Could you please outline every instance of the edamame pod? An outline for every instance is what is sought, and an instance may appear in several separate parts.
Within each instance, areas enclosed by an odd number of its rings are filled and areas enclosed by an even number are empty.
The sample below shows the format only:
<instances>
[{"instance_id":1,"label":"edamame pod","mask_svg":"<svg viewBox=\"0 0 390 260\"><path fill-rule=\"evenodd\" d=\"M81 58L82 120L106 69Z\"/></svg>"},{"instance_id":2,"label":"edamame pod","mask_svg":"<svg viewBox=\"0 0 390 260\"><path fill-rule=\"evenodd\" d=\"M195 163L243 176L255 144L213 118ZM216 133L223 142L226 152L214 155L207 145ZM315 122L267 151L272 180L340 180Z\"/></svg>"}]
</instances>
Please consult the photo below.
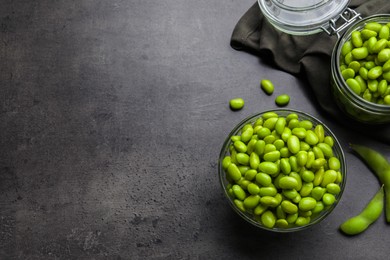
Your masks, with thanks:
<instances>
[{"instance_id":1,"label":"edamame pod","mask_svg":"<svg viewBox=\"0 0 390 260\"><path fill-rule=\"evenodd\" d=\"M361 233L364 231L379 218L383 210L384 204L384 190L382 186L379 190L366 206L361 212L360 214L347 220L340 225L340 230L344 233L348 235L356 235Z\"/></svg>"},{"instance_id":2,"label":"edamame pod","mask_svg":"<svg viewBox=\"0 0 390 260\"><path fill-rule=\"evenodd\" d=\"M382 154L375 150L371 148L361 145L354 144L350 144L350 146L364 161L372 170L379 180L384 186L385 194L385 202L386 204L385 209L385 213L387 222L390 222L390 164L386 158Z\"/></svg>"}]
</instances>

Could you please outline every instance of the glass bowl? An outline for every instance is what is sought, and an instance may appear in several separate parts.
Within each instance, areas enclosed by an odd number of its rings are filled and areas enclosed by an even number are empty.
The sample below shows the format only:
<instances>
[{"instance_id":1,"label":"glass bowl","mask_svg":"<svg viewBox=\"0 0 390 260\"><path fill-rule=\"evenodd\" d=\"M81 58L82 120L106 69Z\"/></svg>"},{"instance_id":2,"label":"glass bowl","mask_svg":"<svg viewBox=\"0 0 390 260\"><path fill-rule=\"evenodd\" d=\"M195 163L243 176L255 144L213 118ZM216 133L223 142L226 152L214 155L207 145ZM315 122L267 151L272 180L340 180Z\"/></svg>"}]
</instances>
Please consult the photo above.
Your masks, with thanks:
<instances>
[{"instance_id":1,"label":"glass bowl","mask_svg":"<svg viewBox=\"0 0 390 260\"><path fill-rule=\"evenodd\" d=\"M235 126L224 142L219 157L218 169L220 183L225 195L234 211L243 219L253 225L262 229L277 232L291 232L303 230L321 222L331 213L341 199L346 183L346 166L345 157L341 146L336 137L326 125L316 118L306 113L300 111L287 109L276 109L259 113L248 117ZM299 148L297 151L297 139L299 144ZM242 142L246 145L246 149L242 146ZM313 132L318 138L317 142L315 135L313 138ZM290 179L295 178L296 183ZM293 135L297 137L288 138ZM289 128L291 132L285 129Z\"/></svg>"}]
</instances>

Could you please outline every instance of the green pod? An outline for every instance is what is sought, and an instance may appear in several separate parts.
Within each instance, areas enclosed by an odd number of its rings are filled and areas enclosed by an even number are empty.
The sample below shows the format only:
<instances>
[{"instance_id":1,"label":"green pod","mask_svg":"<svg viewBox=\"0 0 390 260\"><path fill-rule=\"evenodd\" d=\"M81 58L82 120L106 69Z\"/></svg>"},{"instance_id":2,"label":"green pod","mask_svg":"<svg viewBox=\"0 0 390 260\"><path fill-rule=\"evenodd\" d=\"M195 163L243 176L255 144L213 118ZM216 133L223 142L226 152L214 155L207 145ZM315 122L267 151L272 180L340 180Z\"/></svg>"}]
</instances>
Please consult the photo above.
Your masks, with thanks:
<instances>
[{"instance_id":1,"label":"green pod","mask_svg":"<svg viewBox=\"0 0 390 260\"><path fill-rule=\"evenodd\" d=\"M348 235L356 235L361 233L364 231L379 218L383 210L384 206L384 190L383 185L361 212L357 215L347 220L340 225L340 230L344 233Z\"/></svg>"},{"instance_id":2,"label":"green pod","mask_svg":"<svg viewBox=\"0 0 390 260\"><path fill-rule=\"evenodd\" d=\"M378 178L380 182L384 185L386 200L385 198L386 203L385 208L386 221L390 223L390 164L386 158L382 154L375 150L365 146L354 144L349 145L364 161L370 168Z\"/></svg>"}]
</instances>

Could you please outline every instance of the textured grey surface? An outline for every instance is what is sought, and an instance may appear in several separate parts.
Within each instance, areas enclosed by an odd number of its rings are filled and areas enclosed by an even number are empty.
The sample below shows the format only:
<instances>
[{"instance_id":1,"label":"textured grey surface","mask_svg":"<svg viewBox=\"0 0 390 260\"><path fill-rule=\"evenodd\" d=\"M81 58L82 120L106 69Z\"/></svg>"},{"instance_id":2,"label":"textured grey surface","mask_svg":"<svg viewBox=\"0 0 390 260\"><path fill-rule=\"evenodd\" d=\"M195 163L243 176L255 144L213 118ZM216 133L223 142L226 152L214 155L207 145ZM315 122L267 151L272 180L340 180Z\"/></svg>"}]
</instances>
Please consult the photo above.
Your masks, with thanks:
<instances>
[{"instance_id":1,"label":"textured grey surface","mask_svg":"<svg viewBox=\"0 0 390 260\"><path fill-rule=\"evenodd\" d=\"M319 112L315 101L303 82L292 76L269 66L254 56L233 50L229 45L231 33L236 23L254 1L177 0L49 1L26 1L2 0L0 7L0 259L286 259L386 259L389 254L390 228L382 218L361 236L350 238L342 235L336 230L343 220L359 212L378 188L378 182L361 161L348 151L348 142L366 143L390 156L390 147L347 131ZM239 120L256 112L275 108L274 101L259 90L259 81L262 77L271 79L277 85L275 94L288 93L293 97L288 107L305 111L319 117L333 129L345 150L349 173L344 196L332 214L318 226L295 234L274 234L254 229L236 216L225 200L217 179L217 160L224 138ZM238 95L246 100L246 107L238 112L229 111L228 100Z\"/></svg>"}]
</instances>

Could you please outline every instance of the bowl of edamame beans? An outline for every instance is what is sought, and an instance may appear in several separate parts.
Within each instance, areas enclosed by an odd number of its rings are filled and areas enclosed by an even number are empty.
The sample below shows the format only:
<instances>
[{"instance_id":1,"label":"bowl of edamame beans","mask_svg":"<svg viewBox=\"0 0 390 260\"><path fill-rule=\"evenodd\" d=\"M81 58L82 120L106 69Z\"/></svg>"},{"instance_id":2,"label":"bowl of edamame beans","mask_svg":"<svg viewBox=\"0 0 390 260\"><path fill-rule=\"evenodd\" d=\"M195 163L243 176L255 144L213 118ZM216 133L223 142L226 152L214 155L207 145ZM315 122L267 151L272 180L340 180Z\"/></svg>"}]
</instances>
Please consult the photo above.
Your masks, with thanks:
<instances>
[{"instance_id":1,"label":"bowl of edamame beans","mask_svg":"<svg viewBox=\"0 0 390 260\"><path fill-rule=\"evenodd\" d=\"M331 82L333 94L337 104L343 112L353 119L359 122L371 124L390 123L390 15L382 14L368 17L359 21L349 28L339 40L334 48L332 55L331 76Z\"/></svg>"},{"instance_id":2,"label":"bowl of edamame beans","mask_svg":"<svg viewBox=\"0 0 390 260\"><path fill-rule=\"evenodd\" d=\"M315 117L301 111L285 109L277 109L255 114L245 119L235 126L226 139L222 147L219 158L219 177L221 185L231 207L245 220L257 227L267 230L278 232L291 232L306 229L324 220L333 210L341 199L346 181L346 165L343 151L336 137L328 127Z\"/></svg>"}]
</instances>

